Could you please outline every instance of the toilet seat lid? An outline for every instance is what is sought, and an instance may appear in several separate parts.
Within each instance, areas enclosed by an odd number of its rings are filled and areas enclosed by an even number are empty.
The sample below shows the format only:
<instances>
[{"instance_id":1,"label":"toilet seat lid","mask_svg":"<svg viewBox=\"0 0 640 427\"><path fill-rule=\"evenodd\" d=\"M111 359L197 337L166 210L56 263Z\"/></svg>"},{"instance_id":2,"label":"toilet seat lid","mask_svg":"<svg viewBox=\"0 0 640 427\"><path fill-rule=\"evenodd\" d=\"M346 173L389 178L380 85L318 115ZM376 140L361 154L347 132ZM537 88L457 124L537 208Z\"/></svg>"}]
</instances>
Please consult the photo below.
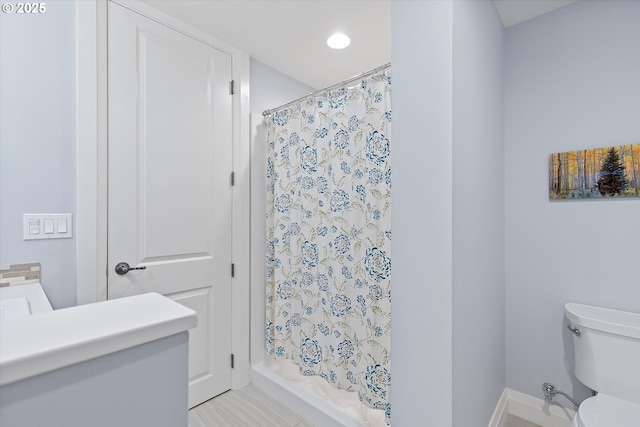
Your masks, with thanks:
<instances>
[{"instance_id":1,"label":"toilet seat lid","mask_svg":"<svg viewBox=\"0 0 640 427\"><path fill-rule=\"evenodd\" d=\"M586 399L580 406L577 415L578 425L585 427L638 427L640 418L640 405L606 395L601 393L593 397Z\"/></svg>"}]
</instances>

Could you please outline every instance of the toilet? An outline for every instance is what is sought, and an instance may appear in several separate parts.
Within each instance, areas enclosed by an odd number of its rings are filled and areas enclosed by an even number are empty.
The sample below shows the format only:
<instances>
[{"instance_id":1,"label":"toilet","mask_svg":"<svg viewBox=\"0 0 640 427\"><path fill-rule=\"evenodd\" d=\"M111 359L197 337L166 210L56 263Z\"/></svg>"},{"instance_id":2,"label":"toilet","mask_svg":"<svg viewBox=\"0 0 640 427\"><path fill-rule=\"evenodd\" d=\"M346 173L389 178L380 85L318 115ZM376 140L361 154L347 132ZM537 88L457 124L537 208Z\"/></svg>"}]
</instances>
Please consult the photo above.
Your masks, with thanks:
<instances>
[{"instance_id":1,"label":"toilet","mask_svg":"<svg viewBox=\"0 0 640 427\"><path fill-rule=\"evenodd\" d=\"M640 314L620 311L568 302L565 306L565 313L570 323L567 327L572 331L575 354L575 375L584 384L597 392L597 395L584 400L580 406L572 422L571 427L640 427Z\"/></svg>"}]
</instances>

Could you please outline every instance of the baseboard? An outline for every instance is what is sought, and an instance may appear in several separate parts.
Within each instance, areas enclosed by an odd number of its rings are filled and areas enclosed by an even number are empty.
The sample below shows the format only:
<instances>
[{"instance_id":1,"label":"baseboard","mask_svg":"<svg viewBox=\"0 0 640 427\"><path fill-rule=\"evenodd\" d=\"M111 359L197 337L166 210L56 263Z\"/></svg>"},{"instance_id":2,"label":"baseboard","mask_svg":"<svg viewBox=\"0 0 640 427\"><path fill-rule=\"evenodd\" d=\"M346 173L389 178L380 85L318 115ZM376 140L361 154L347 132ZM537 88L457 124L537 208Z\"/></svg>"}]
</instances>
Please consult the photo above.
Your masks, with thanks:
<instances>
[{"instance_id":1,"label":"baseboard","mask_svg":"<svg viewBox=\"0 0 640 427\"><path fill-rule=\"evenodd\" d=\"M566 408L554 402L549 402L539 398L532 396L507 388L505 388L497 405L488 427L501 427L509 414L545 427L570 427L571 421L575 413L572 409Z\"/></svg>"}]
</instances>

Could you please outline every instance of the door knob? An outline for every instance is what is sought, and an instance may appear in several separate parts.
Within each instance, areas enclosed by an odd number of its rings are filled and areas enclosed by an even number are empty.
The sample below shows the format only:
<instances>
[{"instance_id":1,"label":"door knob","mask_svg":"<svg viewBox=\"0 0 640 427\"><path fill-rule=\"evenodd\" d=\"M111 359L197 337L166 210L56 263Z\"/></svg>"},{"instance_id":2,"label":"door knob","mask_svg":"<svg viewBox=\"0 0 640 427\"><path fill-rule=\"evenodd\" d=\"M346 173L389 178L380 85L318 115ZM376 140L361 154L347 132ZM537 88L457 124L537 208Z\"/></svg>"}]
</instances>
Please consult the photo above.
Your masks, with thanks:
<instances>
[{"instance_id":1,"label":"door knob","mask_svg":"<svg viewBox=\"0 0 640 427\"><path fill-rule=\"evenodd\" d=\"M115 271L118 275L122 275L126 274L131 270L142 270L146 269L146 266L138 267L130 267L128 263L124 262L119 262L115 267Z\"/></svg>"}]
</instances>

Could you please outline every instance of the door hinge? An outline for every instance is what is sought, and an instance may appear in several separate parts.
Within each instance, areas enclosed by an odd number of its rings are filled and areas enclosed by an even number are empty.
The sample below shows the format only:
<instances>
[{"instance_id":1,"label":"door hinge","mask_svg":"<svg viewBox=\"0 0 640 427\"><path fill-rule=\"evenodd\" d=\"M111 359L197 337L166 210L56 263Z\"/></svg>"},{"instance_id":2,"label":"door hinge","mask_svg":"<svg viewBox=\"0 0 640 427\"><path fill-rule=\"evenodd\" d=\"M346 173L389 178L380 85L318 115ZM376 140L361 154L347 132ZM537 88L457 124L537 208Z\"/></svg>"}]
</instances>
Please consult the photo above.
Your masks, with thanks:
<instances>
[{"instance_id":1,"label":"door hinge","mask_svg":"<svg viewBox=\"0 0 640 427\"><path fill-rule=\"evenodd\" d=\"M231 265L231 277L235 277L235 265L233 262Z\"/></svg>"},{"instance_id":2,"label":"door hinge","mask_svg":"<svg viewBox=\"0 0 640 427\"><path fill-rule=\"evenodd\" d=\"M234 186L235 184L235 172L231 172L231 186Z\"/></svg>"},{"instance_id":3,"label":"door hinge","mask_svg":"<svg viewBox=\"0 0 640 427\"><path fill-rule=\"evenodd\" d=\"M234 366L234 354L231 354L231 367L233 370Z\"/></svg>"},{"instance_id":4,"label":"door hinge","mask_svg":"<svg viewBox=\"0 0 640 427\"><path fill-rule=\"evenodd\" d=\"M234 80L231 80L230 83L230 95L234 95L235 93L235 85Z\"/></svg>"}]
</instances>

